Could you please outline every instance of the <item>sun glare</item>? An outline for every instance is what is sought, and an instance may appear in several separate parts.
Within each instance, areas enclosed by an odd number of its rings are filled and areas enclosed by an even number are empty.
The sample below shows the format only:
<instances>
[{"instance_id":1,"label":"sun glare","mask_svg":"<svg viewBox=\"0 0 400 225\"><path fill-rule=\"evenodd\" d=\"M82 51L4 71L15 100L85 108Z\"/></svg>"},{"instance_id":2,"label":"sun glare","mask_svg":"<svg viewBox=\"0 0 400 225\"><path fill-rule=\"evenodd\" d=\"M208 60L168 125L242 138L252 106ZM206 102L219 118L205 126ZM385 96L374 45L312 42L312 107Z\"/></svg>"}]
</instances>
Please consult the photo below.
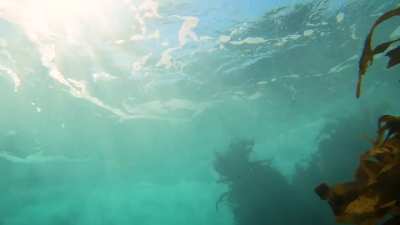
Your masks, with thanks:
<instances>
[{"instance_id":1,"label":"sun glare","mask_svg":"<svg viewBox=\"0 0 400 225\"><path fill-rule=\"evenodd\" d=\"M99 0L30 0L30 7L37 13L42 13L50 19L57 20L73 19L85 17L95 16L101 9L103 1Z\"/></svg>"},{"instance_id":2,"label":"sun glare","mask_svg":"<svg viewBox=\"0 0 400 225\"><path fill-rule=\"evenodd\" d=\"M23 22L24 27L31 32L38 34L49 34L55 30L78 30L81 24L89 21L93 22L101 19L100 17L104 16L105 0L27 0L20 11L18 16Z\"/></svg>"}]
</instances>

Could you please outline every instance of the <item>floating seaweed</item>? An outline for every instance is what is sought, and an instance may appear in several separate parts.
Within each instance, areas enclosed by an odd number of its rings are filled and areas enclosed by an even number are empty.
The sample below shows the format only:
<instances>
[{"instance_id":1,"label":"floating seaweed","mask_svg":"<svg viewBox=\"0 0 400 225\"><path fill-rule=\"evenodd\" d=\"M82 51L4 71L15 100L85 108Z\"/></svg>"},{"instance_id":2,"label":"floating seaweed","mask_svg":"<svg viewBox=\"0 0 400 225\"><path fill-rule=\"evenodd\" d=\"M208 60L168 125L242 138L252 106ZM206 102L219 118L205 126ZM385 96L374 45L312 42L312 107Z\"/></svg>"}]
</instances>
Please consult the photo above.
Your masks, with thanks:
<instances>
[{"instance_id":1,"label":"floating seaweed","mask_svg":"<svg viewBox=\"0 0 400 225\"><path fill-rule=\"evenodd\" d=\"M381 24L391 18L396 16L400 16L400 7L395 9L387 12L378 18L373 25L365 41L363 52L359 62L359 76L357 84L356 94L357 98L361 96L361 87L363 79L369 66L372 65L374 56L382 53L388 50L389 47L393 44L400 41L400 38L380 44L374 48L372 46L372 39L375 29ZM400 46L399 46L389 51L389 52L385 55L389 57L389 62L386 68L390 68L400 63Z\"/></svg>"}]
</instances>

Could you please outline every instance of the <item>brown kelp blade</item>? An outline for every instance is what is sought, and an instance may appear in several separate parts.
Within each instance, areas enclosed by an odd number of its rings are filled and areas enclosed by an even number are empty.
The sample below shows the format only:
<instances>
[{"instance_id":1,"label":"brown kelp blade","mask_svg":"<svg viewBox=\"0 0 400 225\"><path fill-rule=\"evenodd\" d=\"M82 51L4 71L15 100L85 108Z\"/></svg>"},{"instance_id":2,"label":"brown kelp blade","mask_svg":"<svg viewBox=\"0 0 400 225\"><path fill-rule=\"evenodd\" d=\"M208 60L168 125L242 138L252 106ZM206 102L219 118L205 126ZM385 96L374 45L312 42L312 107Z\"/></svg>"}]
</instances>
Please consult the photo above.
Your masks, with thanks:
<instances>
[{"instance_id":1,"label":"brown kelp blade","mask_svg":"<svg viewBox=\"0 0 400 225\"><path fill-rule=\"evenodd\" d=\"M386 55L390 58L387 67L390 68L400 63L400 46L388 52Z\"/></svg>"},{"instance_id":2,"label":"brown kelp blade","mask_svg":"<svg viewBox=\"0 0 400 225\"><path fill-rule=\"evenodd\" d=\"M373 225L381 224L386 218L390 219L383 224L388 225L399 225L400 219L400 158L400 116L384 115L378 119L378 130L377 139L385 139L385 141L378 141L365 153L360 157L359 165L352 181L338 184L331 187L324 183L318 186L315 191L322 200L328 201L338 223L360 225L370 224Z\"/></svg>"},{"instance_id":3,"label":"brown kelp blade","mask_svg":"<svg viewBox=\"0 0 400 225\"><path fill-rule=\"evenodd\" d=\"M373 59L374 55L381 53L387 50L391 44L396 43L394 42L400 41L400 39L383 43L379 45L374 49L372 47L372 37L376 28L382 23L387 20L395 16L400 16L400 7L395 9L387 12L378 18L375 22L371 28L369 33L365 41L364 46L363 52L359 62L359 75L357 83L356 94L357 98L359 98L361 94L362 81L369 66L373 63ZM390 55L387 55L391 58L389 63L390 67L395 65L399 63L400 59L399 58L400 53L397 50Z\"/></svg>"},{"instance_id":4,"label":"brown kelp blade","mask_svg":"<svg viewBox=\"0 0 400 225\"><path fill-rule=\"evenodd\" d=\"M374 55L379 54L384 52L394 43L400 41L400 39L396 39L396 40L386 42L379 45L374 49L373 53Z\"/></svg>"}]
</instances>

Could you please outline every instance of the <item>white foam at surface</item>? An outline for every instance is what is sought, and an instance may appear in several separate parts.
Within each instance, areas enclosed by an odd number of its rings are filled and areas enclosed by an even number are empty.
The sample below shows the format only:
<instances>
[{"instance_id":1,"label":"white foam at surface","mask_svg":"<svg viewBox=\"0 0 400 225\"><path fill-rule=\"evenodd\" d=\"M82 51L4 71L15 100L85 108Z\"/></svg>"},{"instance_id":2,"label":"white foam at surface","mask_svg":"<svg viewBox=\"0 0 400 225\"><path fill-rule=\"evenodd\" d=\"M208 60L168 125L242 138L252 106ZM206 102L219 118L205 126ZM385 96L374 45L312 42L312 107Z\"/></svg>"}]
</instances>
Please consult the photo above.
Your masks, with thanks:
<instances>
[{"instance_id":1,"label":"white foam at surface","mask_svg":"<svg viewBox=\"0 0 400 225\"><path fill-rule=\"evenodd\" d=\"M194 41L198 41L199 39L197 35L194 31L194 30L198 25L200 21L200 19L196 17L189 16L187 17L180 17L184 20L178 33L178 36L180 47L182 47L186 45L188 41L188 39L190 39Z\"/></svg>"},{"instance_id":2,"label":"white foam at surface","mask_svg":"<svg viewBox=\"0 0 400 225\"><path fill-rule=\"evenodd\" d=\"M132 64L132 72L135 73L141 71L148 61L152 55L152 53L148 53L148 54L142 57L136 61Z\"/></svg>"},{"instance_id":3,"label":"white foam at surface","mask_svg":"<svg viewBox=\"0 0 400 225\"><path fill-rule=\"evenodd\" d=\"M356 24L354 24L350 26L351 32L351 37L354 41L355 40L359 39L356 34Z\"/></svg>"},{"instance_id":4,"label":"white foam at surface","mask_svg":"<svg viewBox=\"0 0 400 225\"><path fill-rule=\"evenodd\" d=\"M309 30L305 30L303 33L304 36L307 37L312 36L314 34L314 30L310 29Z\"/></svg>"},{"instance_id":5,"label":"white foam at surface","mask_svg":"<svg viewBox=\"0 0 400 225\"><path fill-rule=\"evenodd\" d=\"M248 26L249 24L245 22L243 23L242 23L237 26L231 31L230 36L233 37L239 35L243 33L248 29Z\"/></svg>"},{"instance_id":6,"label":"white foam at surface","mask_svg":"<svg viewBox=\"0 0 400 225\"><path fill-rule=\"evenodd\" d=\"M203 112L213 104L211 103L196 103L192 101L185 99L175 98L163 101L155 100L138 104L134 104L125 102L123 105L126 111L132 114L139 115L152 115L152 117L156 119L173 121L175 120L179 120L183 121L192 119L197 116ZM174 113L178 113L180 112L186 112L186 116L178 118L179 117L174 116Z\"/></svg>"},{"instance_id":7,"label":"white foam at surface","mask_svg":"<svg viewBox=\"0 0 400 225\"><path fill-rule=\"evenodd\" d=\"M291 74L283 76L280 78L294 78L295 79L300 78L300 75L298 74Z\"/></svg>"},{"instance_id":8,"label":"white foam at surface","mask_svg":"<svg viewBox=\"0 0 400 225\"><path fill-rule=\"evenodd\" d=\"M130 10L137 23L136 25L138 26L139 32L132 35L130 38L131 41L140 41L152 39L159 39L160 37L160 33L158 30L151 32L148 31L147 24L147 20L152 19L161 19L162 17L159 13L159 4L157 1L151 0L144 0L146 1L142 1L142 3L137 6L133 4L133 3L129 1L125 1L125 3Z\"/></svg>"},{"instance_id":9,"label":"white foam at surface","mask_svg":"<svg viewBox=\"0 0 400 225\"><path fill-rule=\"evenodd\" d=\"M225 44L231 41L231 36L225 35L221 35L218 40L220 40L218 41L222 44Z\"/></svg>"},{"instance_id":10,"label":"white foam at surface","mask_svg":"<svg viewBox=\"0 0 400 225\"><path fill-rule=\"evenodd\" d=\"M117 79L117 77L110 74L106 72L102 72L104 71L100 72L96 72L92 74L92 77L94 82L103 81L105 82L110 81Z\"/></svg>"},{"instance_id":11,"label":"white foam at surface","mask_svg":"<svg viewBox=\"0 0 400 225\"><path fill-rule=\"evenodd\" d=\"M18 92L19 89L21 85L21 81L22 83L20 76L15 72L9 68L8 68L4 66L0 65L0 75L1 73L2 75L1 71L2 72L6 75L13 81L14 85L14 92Z\"/></svg>"},{"instance_id":12,"label":"white foam at surface","mask_svg":"<svg viewBox=\"0 0 400 225\"><path fill-rule=\"evenodd\" d=\"M354 66L353 63L354 60L355 62L358 58L358 55L354 55L352 56L340 63L334 66L329 69L328 73L338 73L350 67Z\"/></svg>"},{"instance_id":13,"label":"white foam at surface","mask_svg":"<svg viewBox=\"0 0 400 225\"><path fill-rule=\"evenodd\" d=\"M256 100L262 97L264 95L260 92L255 92L255 93L247 97L248 100Z\"/></svg>"},{"instance_id":14,"label":"white foam at surface","mask_svg":"<svg viewBox=\"0 0 400 225\"><path fill-rule=\"evenodd\" d=\"M114 43L118 45L124 44L126 41L121 39L120 40L116 40Z\"/></svg>"},{"instance_id":15,"label":"white foam at surface","mask_svg":"<svg viewBox=\"0 0 400 225\"><path fill-rule=\"evenodd\" d=\"M298 34L294 34L286 36L290 39L295 40L300 39L302 36Z\"/></svg>"},{"instance_id":16,"label":"white foam at surface","mask_svg":"<svg viewBox=\"0 0 400 225\"><path fill-rule=\"evenodd\" d=\"M268 84L268 81L260 81L256 83L259 85L264 85Z\"/></svg>"},{"instance_id":17,"label":"white foam at surface","mask_svg":"<svg viewBox=\"0 0 400 225\"><path fill-rule=\"evenodd\" d=\"M139 7L139 11L140 9L143 13L143 16L146 18L161 18L158 11L159 7L159 3L153 0L147 0L143 2L142 3Z\"/></svg>"},{"instance_id":18,"label":"white foam at surface","mask_svg":"<svg viewBox=\"0 0 400 225\"><path fill-rule=\"evenodd\" d=\"M160 39L160 32L157 30L153 31L155 32L146 35L144 34L136 34L131 36L130 40L135 42L138 41L151 40L153 40L151 39L156 40Z\"/></svg>"},{"instance_id":19,"label":"white foam at surface","mask_svg":"<svg viewBox=\"0 0 400 225\"><path fill-rule=\"evenodd\" d=\"M236 41L231 41L231 44L236 45L245 45L243 44L253 45L262 44L267 42L269 41L261 37L248 37L242 40Z\"/></svg>"},{"instance_id":20,"label":"white foam at surface","mask_svg":"<svg viewBox=\"0 0 400 225\"><path fill-rule=\"evenodd\" d=\"M206 36L200 36L199 41L204 42L214 40L214 38L210 36L208 36L204 35Z\"/></svg>"},{"instance_id":21,"label":"white foam at surface","mask_svg":"<svg viewBox=\"0 0 400 225\"><path fill-rule=\"evenodd\" d=\"M337 23L342 23L345 17L345 14L342 12L341 12L337 14L336 19Z\"/></svg>"},{"instance_id":22,"label":"white foam at surface","mask_svg":"<svg viewBox=\"0 0 400 225\"><path fill-rule=\"evenodd\" d=\"M172 53L180 48L168 48L162 52L161 57L158 63L157 64L158 67L164 67L165 69L169 69L177 67L176 66L176 65L173 61Z\"/></svg>"},{"instance_id":23,"label":"white foam at surface","mask_svg":"<svg viewBox=\"0 0 400 225\"><path fill-rule=\"evenodd\" d=\"M13 163L32 164L37 164L55 162L62 162L66 163L71 162L85 162L88 160L70 158L62 155L60 156L54 156L44 155L42 151L35 153L31 154L25 157L19 157L12 154L6 151L0 151L0 158L1 158Z\"/></svg>"}]
</instances>

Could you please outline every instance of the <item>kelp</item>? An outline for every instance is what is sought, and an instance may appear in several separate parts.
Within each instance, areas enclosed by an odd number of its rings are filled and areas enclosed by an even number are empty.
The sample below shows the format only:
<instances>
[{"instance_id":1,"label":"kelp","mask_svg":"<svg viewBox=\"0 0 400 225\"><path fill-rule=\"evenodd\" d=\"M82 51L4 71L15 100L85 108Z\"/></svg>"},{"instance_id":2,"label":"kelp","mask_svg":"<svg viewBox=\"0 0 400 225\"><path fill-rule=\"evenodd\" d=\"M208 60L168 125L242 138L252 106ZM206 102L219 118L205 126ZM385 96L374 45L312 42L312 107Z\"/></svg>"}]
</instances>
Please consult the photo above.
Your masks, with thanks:
<instances>
[{"instance_id":1,"label":"kelp","mask_svg":"<svg viewBox=\"0 0 400 225\"><path fill-rule=\"evenodd\" d=\"M367 152L361 155L358 167L354 176L354 180L350 182L338 184L332 187L324 183L320 184L315 190L321 199L326 200L329 204L336 218L336 222L345 224L366 225L375 225L383 223L383 225L400 225L400 116L384 115L378 119L376 139L373 141L372 146ZM368 66L372 64L374 55L385 52L393 43L400 41L399 39L383 43L372 49L371 45L373 32L378 25L392 17L400 15L400 7L386 13L377 19L368 35L360 62L359 67L359 80L357 86L357 97L360 97L362 80L368 68ZM390 68L400 63L400 46L389 51L386 55L390 58L387 67Z\"/></svg>"},{"instance_id":2,"label":"kelp","mask_svg":"<svg viewBox=\"0 0 400 225\"><path fill-rule=\"evenodd\" d=\"M393 135L397 133L400 133L400 118L399 116L385 115L378 120L378 136L377 140L375 144L378 145L384 144L387 140L389 138Z\"/></svg>"},{"instance_id":3,"label":"kelp","mask_svg":"<svg viewBox=\"0 0 400 225\"><path fill-rule=\"evenodd\" d=\"M396 126L400 123L400 118L389 116L381 116L380 121L392 121L378 128L378 136L372 148L361 156L358 168L354 177L354 181L340 184L330 187L324 183L318 186L315 190L322 200L327 200L330 205L338 223L362 225L375 225L386 217L391 216L391 221L398 221L394 218L400 217L400 133ZM394 129L394 134L389 132Z\"/></svg>"},{"instance_id":4,"label":"kelp","mask_svg":"<svg viewBox=\"0 0 400 225\"><path fill-rule=\"evenodd\" d=\"M253 151L254 143L252 140L240 139L232 142L226 150L216 153L214 163L214 168L220 178L219 182L223 183L227 186L228 190L220 195L216 203L217 211L224 202L232 211L236 225L256 225L279 224L295 224L296 219L298 219L298 208L293 203L297 198L293 188L287 181L283 175L269 165L268 161L251 159L251 155Z\"/></svg>"},{"instance_id":5,"label":"kelp","mask_svg":"<svg viewBox=\"0 0 400 225\"><path fill-rule=\"evenodd\" d=\"M393 44L400 41L400 38L382 43L378 45L374 49L372 46L372 40L374 32L379 25L388 20L396 16L400 16L400 7L387 12L378 18L373 25L366 39L364 44L364 48L359 63L359 75L357 83L356 95L358 99L361 95L361 90L362 82L369 66L372 65L374 56L382 53L388 50L389 47ZM400 46L399 46L389 51L386 55L390 58L388 63L387 68L390 68L400 63Z\"/></svg>"}]
</instances>

